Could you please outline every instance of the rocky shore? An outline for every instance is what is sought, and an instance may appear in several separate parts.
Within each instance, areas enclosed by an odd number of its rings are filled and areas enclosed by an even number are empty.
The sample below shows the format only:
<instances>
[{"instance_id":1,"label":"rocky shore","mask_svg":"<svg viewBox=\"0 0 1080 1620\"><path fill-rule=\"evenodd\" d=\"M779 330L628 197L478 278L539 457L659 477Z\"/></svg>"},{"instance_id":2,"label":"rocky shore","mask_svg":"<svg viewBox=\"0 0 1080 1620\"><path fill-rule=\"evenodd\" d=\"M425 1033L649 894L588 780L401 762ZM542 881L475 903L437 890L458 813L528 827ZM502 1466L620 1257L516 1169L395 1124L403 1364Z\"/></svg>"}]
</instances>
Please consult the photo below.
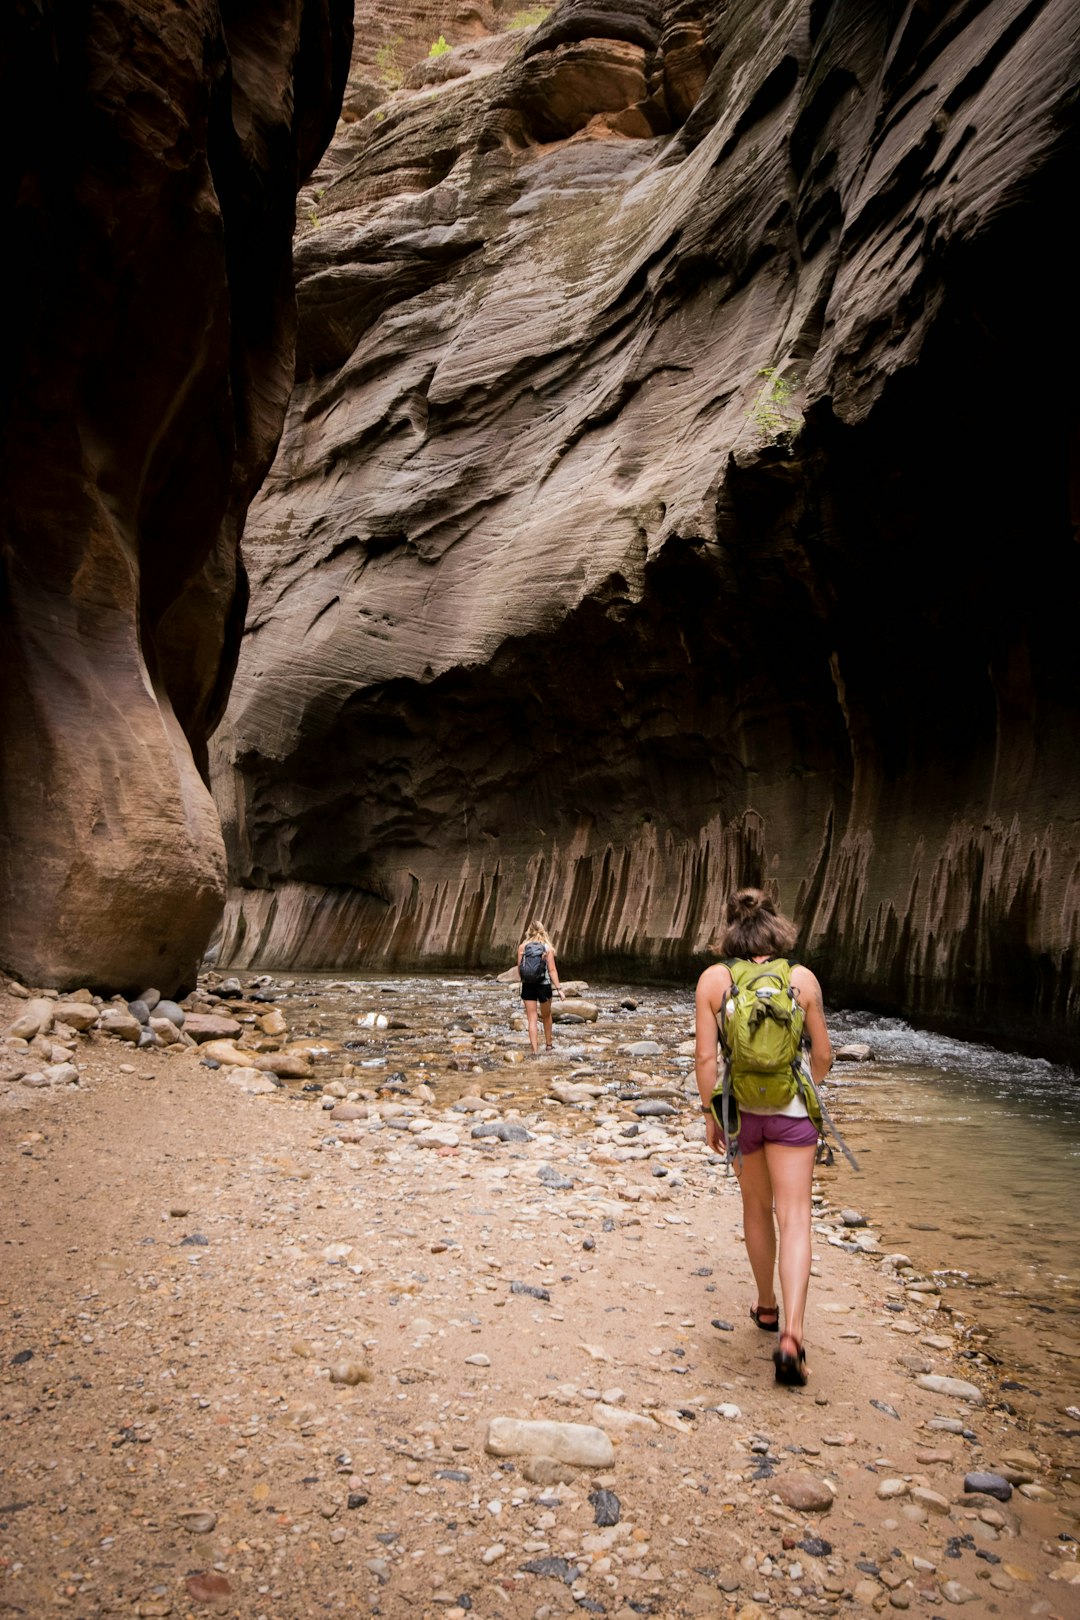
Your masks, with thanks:
<instances>
[{"instance_id":1,"label":"rocky shore","mask_svg":"<svg viewBox=\"0 0 1080 1620\"><path fill-rule=\"evenodd\" d=\"M805 1390L780 1389L772 1380L772 1337L754 1328L736 1185L703 1141L685 1029L658 993L577 990L550 1057L530 1058L512 990L494 981L233 981L211 974L187 1001L164 1009L152 990L133 1005L0 987L0 1154L4 1190L0 1606L14 1614L259 1617L294 1620L333 1613L549 1620L558 1615L757 1617L967 1606L971 1615L1070 1617L1080 1601L1077 1497L995 1393L1001 1369L965 1350L967 1326L902 1256L884 1253L866 1216L874 1186L840 1167L820 1172Z\"/></svg>"}]
</instances>

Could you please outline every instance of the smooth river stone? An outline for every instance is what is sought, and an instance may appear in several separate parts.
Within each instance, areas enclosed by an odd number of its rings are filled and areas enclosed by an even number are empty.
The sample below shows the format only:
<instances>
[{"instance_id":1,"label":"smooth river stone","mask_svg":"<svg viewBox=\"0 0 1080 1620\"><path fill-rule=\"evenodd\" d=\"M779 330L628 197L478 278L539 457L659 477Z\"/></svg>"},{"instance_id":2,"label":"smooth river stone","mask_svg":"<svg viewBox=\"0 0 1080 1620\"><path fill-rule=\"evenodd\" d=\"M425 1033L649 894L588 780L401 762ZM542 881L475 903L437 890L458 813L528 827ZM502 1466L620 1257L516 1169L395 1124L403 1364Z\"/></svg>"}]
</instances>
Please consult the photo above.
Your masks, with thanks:
<instances>
[{"instance_id":1,"label":"smooth river stone","mask_svg":"<svg viewBox=\"0 0 1080 1620\"><path fill-rule=\"evenodd\" d=\"M832 1508L834 1501L833 1493L823 1481L808 1473L795 1473L777 1478L774 1483L774 1489L786 1506L799 1511L825 1513Z\"/></svg>"},{"instance_id":2,"label":"smooth river stone","mask_svg":"<svg viewBox=\"0 0 1080 1620\"><path fill-rule=\"evenodd\" d=\"M525 1420L507 1417L495 1417L489 1423L485 1446L488 1454L500 1457L527 1456L544 1457L583 1468L610 1468L614 1462L615 1454L612 1442L602 1429L595 1426L546 1420Z\"/></svg>"},{"instance_id":3,"label":"smooth river stone","mask_svg":"<svg viewBox=\"0 0 1080 1620\"><path fill-rule=\"evenodd\" d=\"M108 1007L101 1013L98 1028L103 1032L137 1044L142 1032L142 1024L126 1008Z\"/></svg>"},{"instance_id":4,"label":"smooth river stone","mask_svg":"<svg viewBox=\"0 0 1080 1620\"><path fill-rule=\"evenodd\" d=\"M53 1014L57 1022L65 1024L70 1028L84 1033L96 1025L99 1015L99 1010L95 1005L72 1001L66 1001L55 1004Z\"/></svg>"},{"instance_id":5,"label":"smooth river stone","mask_svg":"<svg viewBox=\"0 0 1080 1620\"><path fill-rule=\"evenodd\" d=\"M52 1025L56 1005L50 998L39 997L28 1000L19 1016L3 1031L7 1037L32 1040L39 1034L46 1032Z\"/></svg>"},{"instance_id":6,"label":"smooth river stone","mask_svg":"<svg viewBox=\"0 0 1080 1620\"><path fill-rule=\"evenodd\" d=\"M184 1025L185 1032L198 1043L231 1038L240 1035L242 1026L237 1020L221 1014L192 1013L187 1013Z\"/></svg>"},{"instance_id":7,"label":"smooth river stone","mask_svg":"<svg viewBox=\"0 0 1080 1620\"><path fill-rule=\"evenodd\" d=\"M1008 1501L1012 1494L1012 1485L1001 1474L974 1471L967 1474L964 1480L964 1491L990 1495L1002 1501Z\"/></svg>"}]
</instances>

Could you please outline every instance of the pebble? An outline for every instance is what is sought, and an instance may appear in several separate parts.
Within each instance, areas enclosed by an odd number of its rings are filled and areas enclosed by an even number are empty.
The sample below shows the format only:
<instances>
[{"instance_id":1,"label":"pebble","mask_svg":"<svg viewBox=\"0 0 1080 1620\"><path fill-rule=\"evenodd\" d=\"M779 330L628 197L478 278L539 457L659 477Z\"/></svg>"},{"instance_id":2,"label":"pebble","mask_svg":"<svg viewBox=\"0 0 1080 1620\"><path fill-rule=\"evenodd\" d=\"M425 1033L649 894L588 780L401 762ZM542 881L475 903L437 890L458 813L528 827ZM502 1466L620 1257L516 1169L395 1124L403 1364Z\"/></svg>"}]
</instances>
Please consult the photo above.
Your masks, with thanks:
<instances>
[{"instance_id":1,"label":"pebble","mask_svg":"<svg viewBox=\"0 0 1080 1620\"><path fill-rule=\"evenodd\" d=\"M353 1387L365 1383L371 1382L374 1376L371 1368L361 1363L353 1361L335 1363L329 1370L330 1383Z\"/></svg>"},{"instance_id":2,"label":"pebble","mask_svg":"<svg viewBox=\"0 0 1080 1620\"><path fill-rule=\"evenodd\" d=\"M950 1512L950 1503L945 1497L929 1488L916 1486L911 1489L910 1496L913 1503L927 1512L940 1516L948 1516Z\"/></svg>"},{"instance_id":3,"label":"pebble","mask_svg":"<svg viewBox=\"0 0 1080 1620\"><path fill-rule=\"evenodd\" d=\"M193 1534L207 1534L213 1531L217 1523L217 1516L215 1512L207 1509L189 1508L180 1510L177 1514L177 1519L181 1526Z\"/></svg>"}]
</instances>

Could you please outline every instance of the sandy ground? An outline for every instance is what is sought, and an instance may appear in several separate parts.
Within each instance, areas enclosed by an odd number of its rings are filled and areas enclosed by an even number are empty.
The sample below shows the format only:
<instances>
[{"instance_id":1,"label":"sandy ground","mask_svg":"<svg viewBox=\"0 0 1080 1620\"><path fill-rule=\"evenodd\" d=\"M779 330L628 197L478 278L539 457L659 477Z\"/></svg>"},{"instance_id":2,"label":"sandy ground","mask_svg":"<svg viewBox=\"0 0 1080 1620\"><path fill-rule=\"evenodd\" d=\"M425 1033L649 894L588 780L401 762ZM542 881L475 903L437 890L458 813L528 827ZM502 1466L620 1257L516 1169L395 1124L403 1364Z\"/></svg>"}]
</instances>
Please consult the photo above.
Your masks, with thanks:
<instances>
[{"instance_id":1,"label":"sandy ground","mask_svg":"<svg viewBox=\"0 0 1080 1620\"><path fill-rule=\"evenodd\" d=\"M600 1105L615 1126L597 1134L592 1110L548 1102L522 1113L487 1074L472 1076L489 1118L527 1126L530 1142L472 1138L473 1114L404 1097L430 1139L369 1118L341 1127L298 1090L248 1096L187 1048L142 1053L106 1035L79 1038L80 1085L56 1091L5 1087L0 1115L3 1228L0 1466L0 1615L229 1615L294 1620L323 1615L544 1620L566 1614L732 1617L963 1607L973 1616L1080 1615L1076 1502L1042 1486L1046 1463L1010 1414L958 1399L918 1387L920 1370L982 1382L986 1369L958 1357L959 1328L928 1294L913 1299L879 1257L838 1248L840 1206L871 1194L840 1169L823 1173L807 1343L811 1382L803 1391L776 1387L770 1356L776 1340L754 1327L737 1188L705 1151L693 1106L647 1125L672 1131L668 1151L620 1159L611 1134L638 1122L628 1101ZM542 1484L543 1470L485 1450L490 1420L507 1416L601 1427L614 1443L614 1463ZM963 1492L966 1471L1005 1466L1022 1487L1005 1503ZM0 994L4 1027L21 1004ZM543 1072L565 1077L557 1048ZM824 1505L799 1509L800 1489Z\"/></svg>"}]
</instances>

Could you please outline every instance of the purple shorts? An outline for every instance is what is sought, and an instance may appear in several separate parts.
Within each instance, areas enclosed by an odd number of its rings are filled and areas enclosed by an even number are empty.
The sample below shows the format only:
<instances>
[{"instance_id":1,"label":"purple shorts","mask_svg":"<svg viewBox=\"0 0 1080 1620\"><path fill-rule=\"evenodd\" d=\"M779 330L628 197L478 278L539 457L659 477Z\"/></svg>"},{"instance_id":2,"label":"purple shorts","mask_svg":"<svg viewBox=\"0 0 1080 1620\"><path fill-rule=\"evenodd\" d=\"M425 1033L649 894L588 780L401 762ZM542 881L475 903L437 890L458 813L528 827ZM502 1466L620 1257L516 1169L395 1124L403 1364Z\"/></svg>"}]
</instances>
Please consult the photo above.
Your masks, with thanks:
<instances>
[{"instance_id":1,"label":"purple shorts","mask_svg":"<svg viewBox=\"0 0 1080 1620\"><path fill-rule=\"evenodd\" d=\"M740 1113L739 1133L739 1148L744 1155L758 1151L765 1142L796 1146L812 1146L818 1143L818 1131L812 1121L805 1117L785 1115L766 1115L744 1111Z\"/></svg>"}]
</instances>

